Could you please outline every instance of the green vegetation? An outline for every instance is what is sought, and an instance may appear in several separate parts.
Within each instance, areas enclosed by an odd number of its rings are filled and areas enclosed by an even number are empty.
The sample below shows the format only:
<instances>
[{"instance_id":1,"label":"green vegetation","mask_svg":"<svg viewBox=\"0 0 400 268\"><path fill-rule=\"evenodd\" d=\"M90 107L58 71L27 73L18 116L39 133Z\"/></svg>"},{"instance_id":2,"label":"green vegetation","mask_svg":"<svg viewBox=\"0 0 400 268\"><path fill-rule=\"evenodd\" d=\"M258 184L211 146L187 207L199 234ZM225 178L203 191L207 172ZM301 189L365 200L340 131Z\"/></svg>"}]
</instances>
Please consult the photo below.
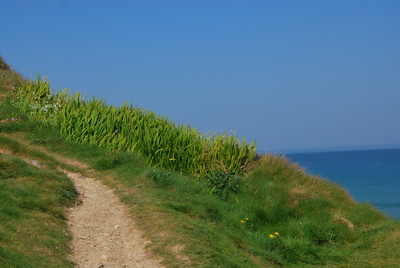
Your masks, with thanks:
<instances>
[{"instance_id":1,"label":"green vegetation","mask_svg":"<svg viewBox=\"0 0 400 268\"><path fill-rule=\"evenodd\" d=\"M64 205L71 204L75 197L74 187L70 180L63 175L53 170L44 171L34 167L15 157L0 156L0 200L1 204L0 213L0 261L3 267L72 267L71 263L65 258L69 251L66 243L70 240L63 209Z\"/></svg>"},{"instance_id":2,"label":"green vegetation","mask_svg":"<svg viewBox=\"0 0 400 268\"><path fill-rule=\"evenodd\" d=\"M65 257L70 253L67 243L71 240L65 218L64 206L72 205L76 197L74 186L68 177L57 171L56 166L60 164L52 158L39 151L29 149L23 144L1 134L0 139L0 259L1 267L70 267L74 265ZM14 133L21 130L25 131L33 126L21 120L8 121L0 123L0 132ZM0 114L1 118L8 117L15 112L15 108L1 103L0 108ZM35 159L43 168L36 167L24 161L25 159ZM10 156L2 152L10 152L19 156Z\"/></svg>"},{"instance_id":3,"label":"green vegetation","mask_svg":"<svg viewBox=\"0 0 400 268\"><path fill-rule=\"evenodd\" d=\"M49 80L38 78L38 79L16 89L14 93L14 103L33 118L40 119L57 127L66 138L81 143L103 147L109 150L130 151L136 151L146 158L149 164L196 176L215 173L238 174L246 170L246 165L253 160L255 153L255 143L248 144L244 139L240 140L234 136L220 133L203 135L193 128L187 125L176 125L166 119L151 112L127 104L117 107L108 105L100 99L93 98L89 100L77 93L72 97L68 91L59 93L51 92Z\"/></svg>"},{"instance_id":4,"label":"green vegetation","mask_svg":"<svg viewBox=\"0 0 400 268\"><path fill-rule=\"evenodd\" d=\"M210 143L205 147L214 150L215 158L185 172L179 165L190 166L183 158L194 159L199 156L180 156L178 151L166 151L165 161L158 162L138 147L122 148L98 144L91 124L92 120L106 128L113 112L117 122L122 117L131 126L140 125L139 121L130 120L143 116L143 122L152 122L137 127L138 136L148 134L149 129L158 128L154 122L164 124L173 129L172 124L154 114L126 105L121 108L111 108L99 100L83 101L77 96L69 98L67 93L58 95L49 91L48 81L39 80L23 87L41 87L46 94L41 97L35 93L33 98L17 95L23 102L14 99L0 105L0 119L22 118L0 124L0 146L19 155L41 160L47 169L34 168L15 157L0 155L1 163L0 180L2 184L0 199L7 211L0 211L0 261L8 267L68 267L72 265L64 258L68 253L67 242L69 238L63 231L67 232L61 207L72 203L75 197L69 180L51 167L62 164L41 152L29 148L33 145L43 147L49 151L88 163L96 171L91 171L91 177L96 177L115 189L124 201L132 206L132 215L151 243L150 247L156 255L162 256L166 267L396 267L400 258L400 223L388 219L380 212L367 205L355 203L343 189L325 180L308 174L282 156L266 155L251 162L253 146L248 144L240 146L236 138L225 137L219 141L218 136L210 139L221 147L222 153ZM229 170L229 151L245 152L247 156L233 169ZM60 109L57 113L70 118L66 124L71 131L65 131L54 114L54 109ZM123 128L109 128L109 137L119 138ZM32 120L19 109L24 109L29 113L33 111L44 121ZM186 133L190 138L194 130L187 126L176 126L186 130L181 137L185 141ZM204 142L208 140L197 133L194 138ZM102 112L97 114L94 108L98 104ZM155 154L162 144L155 143ZM132 113L125 117L117 112ZM27 238L35 241L26 246ZM68 106L71 111L60 112ZM200 173L205 180L198 179ZM234 148L226 148L231 144ZM208 169L211 162L213 167Z\"/></svg>"}]
</instances>

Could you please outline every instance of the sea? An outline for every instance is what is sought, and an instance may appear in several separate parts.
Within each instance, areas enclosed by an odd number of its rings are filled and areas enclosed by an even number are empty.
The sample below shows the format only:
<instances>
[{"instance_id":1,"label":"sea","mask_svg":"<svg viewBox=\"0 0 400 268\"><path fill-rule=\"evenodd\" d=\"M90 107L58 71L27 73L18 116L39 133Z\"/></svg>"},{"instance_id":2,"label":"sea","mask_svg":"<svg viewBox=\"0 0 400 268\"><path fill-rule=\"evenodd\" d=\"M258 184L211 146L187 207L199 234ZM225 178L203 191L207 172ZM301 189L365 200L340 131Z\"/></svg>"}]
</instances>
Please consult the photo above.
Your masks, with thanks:
<instances>
[{"instance_id":1,"label":"sea","mask_svg":"<svg viewBox=\"0 0 400 268\"><path fill-rule=\"evenodd\" d=\"M400 220L400 149L383 149L379 150L342 151L330 152L294 153L286 154L287 158L305 168L307 172L316 175L334 182L340 185L350 193L355 201L370 204L382 211L389 217Z\"/></svg>"}]
</instances>

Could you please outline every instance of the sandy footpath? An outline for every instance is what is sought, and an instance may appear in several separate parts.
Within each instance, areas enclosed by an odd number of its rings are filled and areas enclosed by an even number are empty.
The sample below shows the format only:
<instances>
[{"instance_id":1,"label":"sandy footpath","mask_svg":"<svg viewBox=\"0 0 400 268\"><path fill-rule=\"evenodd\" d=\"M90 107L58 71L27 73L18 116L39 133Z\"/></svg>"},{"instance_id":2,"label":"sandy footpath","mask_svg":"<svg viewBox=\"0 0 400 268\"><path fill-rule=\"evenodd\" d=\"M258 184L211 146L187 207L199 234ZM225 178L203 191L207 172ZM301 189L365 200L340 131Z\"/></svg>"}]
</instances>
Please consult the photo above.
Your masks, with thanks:
<instances>
[{"instance_id":1,"label":"sandy footpath","mask_svg":"<svg viewBox=\"0 0 400 268\"><path fill-rule=\"evenodd\" d=\"M74 207L69 209L68 217L69 227L73 237L72 244L71 243L73 253L71 259L80 267L163 267L145 251L145 247L149 242L143 239L139 230L135 229L134 223L132 219L129 215L129 208L119 200L112 190L99 181L82 176L81 174L64 171L73 181L77 190L80 194L81 201Z\"/></svg>"}]
</instances>

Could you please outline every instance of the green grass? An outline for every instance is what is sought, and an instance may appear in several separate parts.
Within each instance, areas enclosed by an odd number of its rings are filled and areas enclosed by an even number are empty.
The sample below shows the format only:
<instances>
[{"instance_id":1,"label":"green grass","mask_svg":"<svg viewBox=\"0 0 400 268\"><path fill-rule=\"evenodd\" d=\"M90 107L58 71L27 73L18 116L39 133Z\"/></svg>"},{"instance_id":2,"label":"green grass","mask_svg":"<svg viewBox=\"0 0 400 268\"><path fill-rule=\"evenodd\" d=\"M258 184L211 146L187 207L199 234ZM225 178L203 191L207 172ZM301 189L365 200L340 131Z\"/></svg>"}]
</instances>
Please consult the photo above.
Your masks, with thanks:
<instances>
[{"instance_id":1,"label":"green grass","mask_svg":"<svg viewBox=\"0 0 400 268\"><path fill-rule=\"evenodd\" d=\"M85 162L95 169L88 172L115 189L123 201L131 205L131 211L136 223L143 231L146 238L153 242L148 246L157 255L163 257L166 267L396 267L400 258L400 221L389 220L380 212L368 205L354 202L346 191L330 182L308 174L282 156L266 155L257 160L247 164L247 171L239 175L232 176L224 171L211 173L205 178L185 175L158 165L151 165L141 152L114 150L65 139L58 129L48 124L32 121L18 109L9 104L1 104L0 117L20 116L23 120L7 125L0 125L0 138L0 146L16 153L18 157L1 156L0 201L5 204L1 213L0 260L7 267L67 267L71 265L65 258L69 251L65 244L69 242L62 207L73 201L74 197L70 180L53 169L59 162L34 146L44 147L49 151ZM27 156L42 160L48 169L43 170L30 166L18 158Z\"/></svg>"},{"instance_id":2,"label":"green grass","mask_svg":"<svg viewBox=\"0 0 400 268\"><path fill-rule=\"evenodd\" d=\"M354 202L346 191L325 180L309 175L283 157L270 155L265 156L256 162L250 172L241 177L237 193L230 191L225 199L205 187L206 181L193 179L175 172L150 166L135 152L109 152L100 148L90 147L85 150L85 145L79 145L46 136L49 131L44 131L39 137L48 141L45 145L48 149L71 156L81 152L77 158L87 162L98 171L97 175L106 183L115 188L123 200L133 206L132 211L136 221L146 233L147 237L152 240L152 250L165 258L165 264L170 267L180 267L185 261L193 267L272 267L277 266L292 267L359 267L372 266L376 264L395 265L400 254L398 247L400 226L398 221L390 221L380 212L367 205ZM280 234L272 238L276 231Z\"/></svg>"},{"instance_id":3,"label":"green grass","mask_svg":"<svg viewBox=\"0 0 400 268\"><path fill-rule=\"evenodd\" d=\"M0 261L3 267L72 267L72 263L66 259L69 249L66 245L70 239L69 233L65 220L64 206L71 205L76 197L72 182L65 176L54 170L42 170L30 165L16 157L0 155L0 201L1 205L0 212Z\"/></svg>"},{"instance_id":4,"label":"green grass","mask_svg":"<svg viewBox=\"0 0 400 268\"><path fill-rule=\"evenodd\" d=\"M19 133L33 133L41 128L40 124L29 121L27 116L22 113L15 107L6 103L1 103L3 96L9 93L13 87L20 85L24 80L20 75L12 71L0 57L0 118L0 149L17 155L13 156L0 153L0 259L1 267L74 267L66 256L71 253L67 243L71 240L65 217L65 208L74 203L76 195L73 185L70 179L57 171L56 166L66 166L42 152L31 148L11 138ZM31 159L38 160L43 164L42 168L34 167L21 159Z\"/></svg>"}]
</instances>

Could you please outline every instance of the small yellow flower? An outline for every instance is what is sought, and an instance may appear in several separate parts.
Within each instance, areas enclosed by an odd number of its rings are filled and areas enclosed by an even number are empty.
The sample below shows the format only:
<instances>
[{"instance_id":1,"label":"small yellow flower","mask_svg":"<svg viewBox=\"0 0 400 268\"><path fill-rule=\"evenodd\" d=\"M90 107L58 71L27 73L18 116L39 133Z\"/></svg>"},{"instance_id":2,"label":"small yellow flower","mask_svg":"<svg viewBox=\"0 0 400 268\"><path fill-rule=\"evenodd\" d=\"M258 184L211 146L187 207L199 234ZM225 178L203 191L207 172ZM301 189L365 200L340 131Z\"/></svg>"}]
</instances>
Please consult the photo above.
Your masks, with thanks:
<instances>
[{"instance_id":1,"label":"small yellow flower","mask_svg":"<svg viewBox=\"0 0 400 268\"><path fill-rule=\"evenodd\" d=\"M277 232L273 233L278 236L281 235Z\"/></svg>"},{"instance_id":2,"label":"small yellow flower","mask_svg":"<svg viewBox=\"0 0 400 268\"><path fill-rule=\"evenodd\" d=\"M246 218L246 222L247 221L250 219Z\"/></svg>"},{"instance_id":3,"label":"small yellow flower","mask_svg":"<svg viewBox=\"0 0 400 268\"><path fill-rule=\"evenodd\" d=\"M271 238L275 238L275 235L271 234L268 236Z\"/></svg>"},{"instance_id":4,"label":"small yellow flower","mask_svg":"<svg viewBox=\"0 0 400 268\"><path fill-rule=\"evenodd\" d=\"M241 220L241 223L245 223L245 221L243 220Z\"/></svg>"}]
</instances>

